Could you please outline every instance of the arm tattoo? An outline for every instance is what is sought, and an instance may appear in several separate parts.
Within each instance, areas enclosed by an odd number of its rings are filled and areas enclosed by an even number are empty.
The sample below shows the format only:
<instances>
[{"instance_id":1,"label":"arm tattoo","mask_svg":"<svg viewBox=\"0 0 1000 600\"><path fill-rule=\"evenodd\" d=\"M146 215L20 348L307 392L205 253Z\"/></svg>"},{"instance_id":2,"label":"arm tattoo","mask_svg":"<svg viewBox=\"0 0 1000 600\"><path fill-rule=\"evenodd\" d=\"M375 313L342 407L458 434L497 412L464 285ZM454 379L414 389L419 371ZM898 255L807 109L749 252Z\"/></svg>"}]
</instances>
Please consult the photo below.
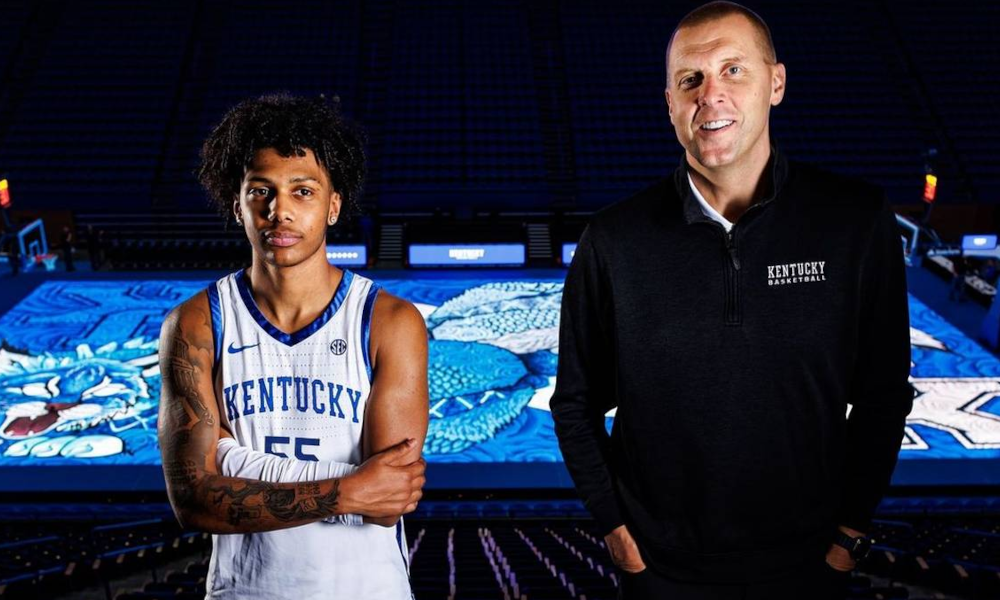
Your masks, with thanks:
<instances>
[{"instance_id":1,"label":"arm tattoo","mask_svg":"<svg viewBox=\"0 0 1000 600\"><path fill-rule=\"evenodd\" d=\"M292 526L322 519L335 513L339 497L339 480L333 480L331 488L316 481L291 485L227 477L215 474L215 465L209 464L217 437L217 422L208 402L216 403L214 395L201 392L209 367L208 357L213 356L212 344L201 337L186 335L182 325L169 337L168 354L162 358L163 371L163 389L168 406L163 407L164 420L160 436L164 473L171 502L180 514L199 518L198 522L214 530L261 531ZM202 310L203 328L209 328L208 317Z\"/></svg>"},{"instance_id":2,"label":"arm tattoo","mask_svg":"<svg viewBox=\"0 0 1000 600\"><path fill-rule=\"evenodd\" d=\"M240 480L240 484L234 484L229 481L208 488L214 503L225 507L230 525L238 526L248 518L260 518L263 510L275 520L282 523L322 519L333 513L337 505L339 493L339 480L333 480L332 490L325 494L319 494L319 484L314 484L314 489L309 489L310 494L303 494L302 488L307 486L299 486L298 490L276 488L272 483Z\"/></svg>"},{"instance_id":3,"label":"arm tattoo","mask_svg":"<svg viewBox=\"0 0 1000 600\"><path fill-rule=\"evenodd\" d=\"M198 475L198 470L195 462L191 460L177 460L164 464L164 473L174 502L179 506L189 506L195 497L195 486Z\"/></svg>"},{"instance_id":4,"label":"arm tattoo","mask_svg":"<svg viewBox=\"0 0 1000 600\"><path fill-rule=\"evenodd\" d=\"M298 485L298 491L299 495L304 496L316 496L320 494L320 485L316 482L305 482Z\"/></svg>"},{"instance_id":5,"label":"arm tattoo","mask_svg":"<svg viewBox=\"0 0 1000 600\"><path fill-rule=\"evenodd\" d=\"M181 410L185 404L189 404L197 414L200 419L209 425L214 425L214 418L202 399L197 386L197 372L202 370L202 365L192 361L192 356L189 343L179 335L175 335L171 344L170 367L170 377L173 393L181 401ZM185 424L190 423L190 418L185 411L185 418L181 421Z\"/></svg>"}]
</instances>

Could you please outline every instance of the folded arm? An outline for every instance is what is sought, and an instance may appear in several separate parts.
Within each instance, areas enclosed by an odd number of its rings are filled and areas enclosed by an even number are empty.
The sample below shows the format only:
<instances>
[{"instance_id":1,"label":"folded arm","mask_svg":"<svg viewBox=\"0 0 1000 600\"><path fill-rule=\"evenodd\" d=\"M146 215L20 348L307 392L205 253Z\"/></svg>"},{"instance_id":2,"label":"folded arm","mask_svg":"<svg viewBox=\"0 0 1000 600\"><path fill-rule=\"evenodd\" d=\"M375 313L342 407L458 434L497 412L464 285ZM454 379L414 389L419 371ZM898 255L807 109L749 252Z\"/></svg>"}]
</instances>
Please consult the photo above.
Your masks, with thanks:
<instances>
[{"instance_id":1,"label":"folded arm","mask_svg":"<svg viewBox=\"0 0 1000 600\"><path fill-rule=\"evenodd\" d=\"M169 501L182 526L213 533L261 532L297 526L344 514L361 514L373 518L383 518L408 512L423 483L423 464L419 462L403 463L400 458L412 454L414 440L404 440L385 451L372 456L352 475L298 483L278 483L223 475L217 467L217 446L220 435L220 419L212 374L214 363L214 346L207 295L203 292L183 304L168 315L161 329L159 354L162 379L158 435Z\"/></svg>"},{"instance_id":2,"label":"folded arm","mask_svg":"<svg viewBox=\"0 0 1000 600\"><path fill-rule=\"evenodd\" d=\"M223 430L217 446L217 460L219 471L224 476L259 480L274 483L303 483L345 477L358 471L358 466L352 464L333 461L309 461L287 458L255 450L241 445ZM342 514L322 519L326 522L353 525L361 524L363 518L359 515L348 515Z\"/></svg>"},{"instance_id":3,"label":"folded arm","mask_svg":"<svg viewBox=\"0 0 1000 600\"><path fill-rule=\"evenodd\" d=\"M428 427L429 410L427 373L428 369L428 343L426 327L422 315L411 303L380 290L374 303L371 327L372 386L366 408L363 441L363 455L367 458L378 454L406 439L413 440L412 448L399 461L403 463L410 462L421 466L420 486L424 484L423 471L424 461L421 454ZM367 520L386 526L394 524L404 512L381 518L371 518ZM415 495L406 512L415 509L422 492Z\"/></svg>"}]
</instances>

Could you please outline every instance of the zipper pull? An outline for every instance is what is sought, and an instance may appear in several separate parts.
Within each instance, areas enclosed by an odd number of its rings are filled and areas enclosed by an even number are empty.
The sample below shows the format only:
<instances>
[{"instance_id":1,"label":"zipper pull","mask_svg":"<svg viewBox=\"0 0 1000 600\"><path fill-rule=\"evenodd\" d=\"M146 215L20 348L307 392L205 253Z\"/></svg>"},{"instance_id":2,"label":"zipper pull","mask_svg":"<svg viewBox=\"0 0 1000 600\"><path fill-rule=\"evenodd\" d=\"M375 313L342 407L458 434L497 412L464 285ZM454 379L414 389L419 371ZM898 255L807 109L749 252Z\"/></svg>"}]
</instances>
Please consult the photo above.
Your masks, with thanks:
<instances>
[{"instance_id":1,"label":"zipper pull","mask_svg":"<svg viewBox=\"0 0 1000 600\"><path fill-rule=\"evenodd\" d=\"M736 270L740 270L741 267L737 253L734 241L734 235L733 231L729 231L727 238L727 249L731 260L733 265Z\"/></svg>"}]
</instances>

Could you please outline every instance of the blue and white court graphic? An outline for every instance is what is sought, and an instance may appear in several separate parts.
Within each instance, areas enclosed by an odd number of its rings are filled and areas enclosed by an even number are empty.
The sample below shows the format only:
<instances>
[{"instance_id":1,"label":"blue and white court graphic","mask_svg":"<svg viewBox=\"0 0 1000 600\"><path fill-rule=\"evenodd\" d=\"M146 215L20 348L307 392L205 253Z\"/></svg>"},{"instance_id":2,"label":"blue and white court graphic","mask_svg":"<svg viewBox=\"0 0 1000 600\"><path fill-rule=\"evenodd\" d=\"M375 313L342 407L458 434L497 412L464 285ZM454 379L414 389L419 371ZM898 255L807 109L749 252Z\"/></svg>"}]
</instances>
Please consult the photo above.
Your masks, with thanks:
<instances>
[{"instance_id":1,"label":"blue and white court graphic","mask_svg":"<svg viewBox=\"0 0 1000 600\"><path fill-rule=\"evenodd\" d=\"M156 341L163 318L170 309L206 286L209 281L81 281L44 283L0 320L0 466L159 465L156 428L160 383ZM414 302L424 316L430 335L430 425L425 451L429 463L516 464L561 462L548 405L556 375L559 312L564 272L528 278L513 271L507 276L421 274L416 278L380 279L386 290ZM911 296L912 381L918 392L902 446L901 467L912 459L938 461L952 469L1000 457L1000 360ZM933 483L933 474L921 481Z\"/></svg>"}]
</instances>

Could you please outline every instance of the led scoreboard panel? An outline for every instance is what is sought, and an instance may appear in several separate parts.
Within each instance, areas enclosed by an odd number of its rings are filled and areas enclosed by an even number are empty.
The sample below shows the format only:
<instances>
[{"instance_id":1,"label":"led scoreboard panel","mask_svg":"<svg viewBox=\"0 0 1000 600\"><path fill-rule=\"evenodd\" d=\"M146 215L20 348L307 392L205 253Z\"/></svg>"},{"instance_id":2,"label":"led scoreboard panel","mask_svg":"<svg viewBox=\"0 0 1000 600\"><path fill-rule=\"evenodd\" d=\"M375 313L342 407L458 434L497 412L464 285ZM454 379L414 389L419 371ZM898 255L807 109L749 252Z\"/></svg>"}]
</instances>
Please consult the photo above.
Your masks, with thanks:
<instances>
[{"instance_id":1,"label":"led scoreboard panel","mask_svg":"<svg viewBox=\"0 0 1000 600\"><path fill-rule=\"evenodd\" d=\"M408 262L411 266L422 267L459 267L508 266L520 266L525 264L525 244L410 244L408 254Z\"/></svg>"},{"instance_id":2,"label":"led scoreboard panel","mask_svg":"<svg viewBox=\"0 0 1000 600\"><path fill-rule=\"evenodd\" d=\"M981 235L967 235L963 236L962 245L962 250L969 251L984 251L995 250L998 245L998 236L995 234L983 234Z\"/></svg>"},{"instance_id":3,"label":"led scoreboard panel","mask_svg":"<svg viewBox=\"0 0 1000 600\"><path fill-rule=\"evenodd\" d=\"M156 429L161 387L157 351L160 324L170 308L203 289L209 281L46 281L0 319L0 490L93 489L163 489ZM375 275L387 291L412 301L423 314L429 333L429 430L424 452L429 464L429 486L442 488L571 487L555 438L549 404L556 376L559 314L565 271L510 271L431 271ZM912 382L918 393L905 432L894 482L906 484L1000 484L1000 361L916 299L911 297Z\"/></svg>"},{"instance_id":4,"label":"led scoreboard panel","mask_svg":"<svg viewBox=\"0 0 1000 600\"><path fill-rule=\"evenodd\" d=\"M561 256L563 264L568 267L574 257L577 245L576 243L564 243L561 247L562 249Z\"/></svg>"},{"instance_id":5,"label":"led scoreboard panel","mask_svg":"<svg viewBox=\"0 0 1000 600\"><path fill-rule=\"evenodd\" d=\"M364 267L367 263L367 250L365 245L342 245L326 244L326 256L329 263L337 266L356 267Z\"/></svg>"}]
</instances>

